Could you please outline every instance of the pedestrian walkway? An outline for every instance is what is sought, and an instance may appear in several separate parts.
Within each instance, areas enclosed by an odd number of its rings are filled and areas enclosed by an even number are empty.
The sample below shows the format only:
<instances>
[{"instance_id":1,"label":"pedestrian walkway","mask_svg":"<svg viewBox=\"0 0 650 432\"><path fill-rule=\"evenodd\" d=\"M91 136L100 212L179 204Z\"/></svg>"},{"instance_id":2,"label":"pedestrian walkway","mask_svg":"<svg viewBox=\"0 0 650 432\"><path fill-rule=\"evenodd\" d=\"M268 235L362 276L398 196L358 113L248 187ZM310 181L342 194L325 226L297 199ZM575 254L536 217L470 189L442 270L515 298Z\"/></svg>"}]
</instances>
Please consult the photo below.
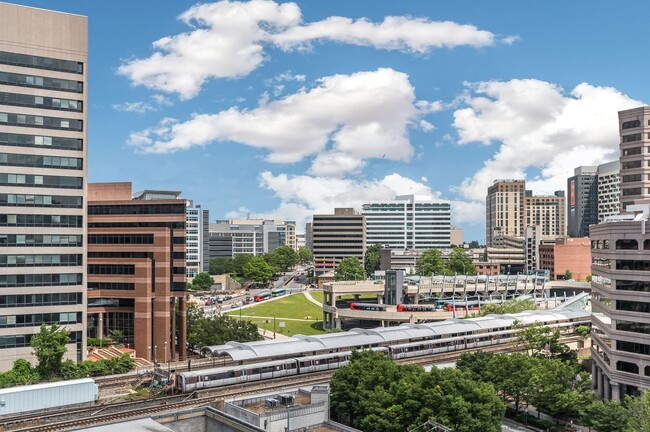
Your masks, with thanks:
<instances>
[{"instance_id":1,"label":"pedestrian walkway","mask_svg":"<svg viewBox=\"0 0 650 432\"><path fill-rule=\"evenodd\" d=\"M313 298L310 292L308 291L304 291L303 293L308 300L313 303L320 307L322 307L322 303Z\"/></svg>"},{"instance_id":2,"label":"pedestrian walkway","mask_svg":"<svg viewBox=\"0 0 650 432\"><path fill-rule=\"evenodd\" d=\"M265 328L258 327L258 333L264 337L266 339L287 339L290 337L279 333L268 330L263 329Z\"/></svg>"}]
</instances>

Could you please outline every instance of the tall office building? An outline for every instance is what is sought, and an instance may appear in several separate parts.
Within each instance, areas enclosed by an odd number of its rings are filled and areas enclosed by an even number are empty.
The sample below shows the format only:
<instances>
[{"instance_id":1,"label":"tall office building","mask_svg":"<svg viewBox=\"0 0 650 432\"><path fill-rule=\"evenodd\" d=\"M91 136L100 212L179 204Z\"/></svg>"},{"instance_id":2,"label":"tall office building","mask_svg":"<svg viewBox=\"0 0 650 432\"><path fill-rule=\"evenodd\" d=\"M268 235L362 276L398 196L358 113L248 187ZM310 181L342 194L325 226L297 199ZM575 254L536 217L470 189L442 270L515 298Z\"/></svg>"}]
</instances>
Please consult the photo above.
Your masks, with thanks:
<instances>
[{"instance_id":1,"label":"tall office building","mask_svg":"<svg viewBox=\"0 0 650 432\"><path fill-rule=\"evenodd\" d=\"M495 180L493 185L488 188L488 192L486 198L486 243L487 247L494 247L496 237L503 236L508 236L523 237L525 226L525 180Z\"/></svg>"},{"instance_id":2,"label":"tall office building","mask_svg":"<svg viewBox=\"0 0 650 432\"><path fill-rule=\"evenodd\" d=\"M617 160L598 166L598 223L603 222L607 217L620 214L620 161Z\"/></svg>"},{"instance_id":3,"label":"tall office building","mask_svg":"<svg viewBox=\"0 0 650 432\"><path fill-rule=\"evenodd\" d=\"M564 191L557 191L552 195L533 195L532 191L526 191L526 200L525 204L526 218L526 226L539 226L542 240L553 240L556 238L566 236L566 201Z\"/></svg>"},{"instance_id":4,"label":"tall office building","mask_svg":"<svg viewBox=\"0 0 650 432\"><path fill-rule=\"evenodd\" d=\"M255 219L233 220L218 220L213 224L209 224L209 235L213 239L214 249L223 252L225 243L217 237L230 237L231 257L246 254L257 256L271 252L280 246L288 246L297 251L296 230L296 221L288 221ZM218 258L223 256L215 256L211 255L210 258Z\"/></svg>"},{"instance_id":5,"label":"tall office building","mask_svg":"<svg viewBox=\"0 0 650 432\"><path fill-rule=\"evenodd\" d=\"M39 332L40 324L60 323L72 332L65 359L83 360L86 350L85 253L85 235L87 131L87 17L0 3L0 186L0 302L0 371L11 368L13 361L19 358L34 360L30 343L32 335Z\"/></svg>"},{"instance_id":6,"label":"tall office building","mask_svg":"<svg viewBox=\"0 0 650 432\"><path fill-rule=\"evenodd\" d=\"M449 248L451 243L450 202L448 201L413 195L401 195L392 200L364 204L362 212L366 221L366 241L368 245L380 244L389 249L422 250L437 248Z\"/></svg>"},{"instance_id":7,"label":"tall office building","mask_svg":"<svg viewBox=\"0 0 650 432\"><path fill-rule=\"evenodd\" d=\"M186 211L186 273L188 278L193 278L199 273L208 271L209 263L209 211L202 209L200 205L195 206L192 200L188 200Z\"/></svg>"},{"instance_id":8,"label":"tall office building","mask_svg":"<svg viewBox=\"0 0 650 432\"><path fill-rule=\"evenodd\" d=\"M366 228L365 217L351 208L336 208L333 214L322 214L313 216L312 229L313 254L315 271L317 275L334 270L340 261L347 257L357 257L363 265L366 247Z\"/></svg>"},{"instance_id":9,"label":"tall office building","mask_svg":"<svg viewBox=\"0 0 650 432\"><path fill-rule=\"evenodd\" d=\"M166 361L185 358L186 328L186 291L185 247L186 201L173 194L161 193L137 195L132 199L130 182L120 183L95 183L88 186L88 322L91 336L99 338L108 336L112 330L120 330L128 343L136 350L136 355L151 360Z\"/></svg>"},{"instance_id":10,"label":"tall office building","mask_svg":"<svg viewBox=\"0 0 650 432\"><path fill-rule=\"evenodd\" d=\"M619 112L620 150L621 211L624 212L626 206L632 204L636 201L650 197L650 166L649 161L650 152L646 149L650 148L650 107L646 106Z\"/></svg>"}]
</instances>

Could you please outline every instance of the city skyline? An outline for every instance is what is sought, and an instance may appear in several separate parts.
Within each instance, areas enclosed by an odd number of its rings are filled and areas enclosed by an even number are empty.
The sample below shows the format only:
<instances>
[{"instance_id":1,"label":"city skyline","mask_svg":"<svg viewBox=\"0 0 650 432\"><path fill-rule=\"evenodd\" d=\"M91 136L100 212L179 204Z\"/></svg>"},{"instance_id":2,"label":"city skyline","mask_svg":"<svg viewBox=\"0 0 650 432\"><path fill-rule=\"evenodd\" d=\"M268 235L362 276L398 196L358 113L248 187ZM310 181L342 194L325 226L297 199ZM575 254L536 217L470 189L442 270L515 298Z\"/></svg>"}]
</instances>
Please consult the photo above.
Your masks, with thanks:
<instances>
[{"instance_id":1,"label":"city skyline","mask_svg":"<svg viewBox=\"0 0 650 432\"><path fill-rule=\"evenodd\" d=\"M133 181L135 190L150 188L178 190L211 212L211 219L257 217L297 220L300 233L312 213L331 213L335 207L361 207L362 203L415 192L452 201L452 224L464 227L466 240L484 240L485 194L493 179L524 178L537 195L566 189L566 180L577 166L594 165L618 159L617 111L639 106L650 98L639 84L643 68L620 68L618 63L643 46L638 34L645 4L633 4L636 11L631 17L625 4L591 3L591 8L557 2L521 5L498 1L489 4L408 2L328 2L324 3L216 2L194 7L195 2L139 2L126 9L112 3L81 4L61 0L56 9L89 16L89 181ZM50 8L45 0L24 0L15 4Z\"/></svg>"}]
</instances>

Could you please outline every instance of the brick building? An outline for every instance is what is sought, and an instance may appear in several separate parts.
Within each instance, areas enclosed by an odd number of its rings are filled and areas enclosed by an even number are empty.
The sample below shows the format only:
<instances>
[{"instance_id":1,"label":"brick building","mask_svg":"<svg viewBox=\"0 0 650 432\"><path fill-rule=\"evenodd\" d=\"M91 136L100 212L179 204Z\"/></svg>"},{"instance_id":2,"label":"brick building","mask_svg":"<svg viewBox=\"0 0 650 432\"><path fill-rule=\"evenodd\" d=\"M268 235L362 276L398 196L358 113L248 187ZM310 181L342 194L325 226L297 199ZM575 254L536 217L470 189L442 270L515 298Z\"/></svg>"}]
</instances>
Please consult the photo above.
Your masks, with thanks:
<instances>
[{"instance_id":1,"label":"brick building","mask_svg":"<svg viewBox=\"0 0 650 432\"><path fill-rule=\"evenodd\" d=\"M546 244L542 243L539 247L540 264L539 268L545 270L549 270L551 275L555 279L563 279L567 269L572 272L572 278L578 281L585 281L587 276L591 274L591 250L589 238L558 238L554 243Z\"/></svg>"}]
</instances>

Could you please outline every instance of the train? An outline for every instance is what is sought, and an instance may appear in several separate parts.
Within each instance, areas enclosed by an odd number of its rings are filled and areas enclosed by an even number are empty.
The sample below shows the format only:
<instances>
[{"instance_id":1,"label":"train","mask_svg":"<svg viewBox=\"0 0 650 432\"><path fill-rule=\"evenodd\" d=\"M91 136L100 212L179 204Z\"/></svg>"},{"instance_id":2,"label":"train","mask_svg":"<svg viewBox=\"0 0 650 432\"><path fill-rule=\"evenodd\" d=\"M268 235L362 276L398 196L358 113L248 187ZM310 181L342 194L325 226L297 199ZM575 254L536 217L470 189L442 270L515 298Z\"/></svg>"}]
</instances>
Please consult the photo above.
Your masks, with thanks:
<instances>
[{"instance_id":1,"label":"train","mask_svg":"<svg viewBox=\"0 0 650 432\"><path fill-rule=\"evenodd\" d=\"M566 335L573 334L575 327L590 324L590 314L584 311L565 310L561 311L534 311L505 315L492 315L478 318L459 320L447 320L435 323L403 324L398 326L372 329L357 329L346 332L313 336L298 335L287 339L242 343L233 342L223 345L203 348L216 357L230 356L239 365L172 374L171 378L174 391L184 393L210 388L336 369L348 364L350 356L354 350L373 350L381 352L396 360L510 343L516 340L519 330L511 327L515 321L525 325L540 322Z\"/></svg>"},{"instance_id":2,"label":"train","mask_svg":"<svg viewBox=\"0 0 650 432\"><path fill-rule=\"evenodd\" d=\"M350 310L376 311L386 311L386 305L382 304L366 303L351 303L350 306Z\"/></svg>"}]
</instances>

